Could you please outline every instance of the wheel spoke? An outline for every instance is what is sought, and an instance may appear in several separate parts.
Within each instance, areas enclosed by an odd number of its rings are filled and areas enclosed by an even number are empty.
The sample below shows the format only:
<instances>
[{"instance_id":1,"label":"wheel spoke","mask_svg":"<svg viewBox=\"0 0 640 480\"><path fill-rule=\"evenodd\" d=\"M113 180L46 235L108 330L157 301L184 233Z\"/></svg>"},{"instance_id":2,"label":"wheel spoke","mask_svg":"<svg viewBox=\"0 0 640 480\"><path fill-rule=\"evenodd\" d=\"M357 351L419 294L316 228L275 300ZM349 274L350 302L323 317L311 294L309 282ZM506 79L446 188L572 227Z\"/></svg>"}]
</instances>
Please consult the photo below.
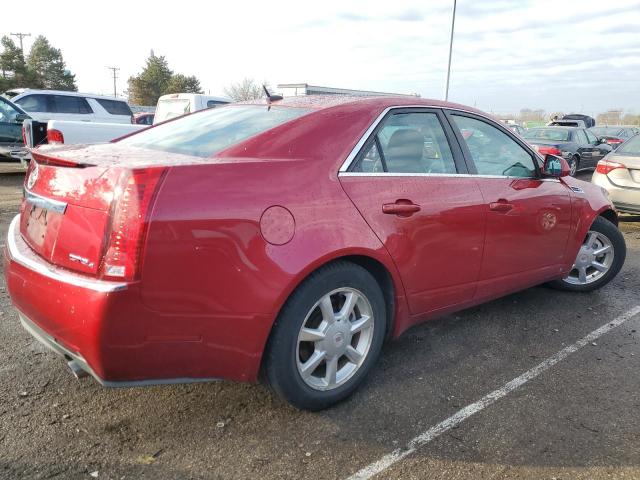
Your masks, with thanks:
<instances>
[{"instance_id":1,"label":"wheel spoke","mask_svg":"<svg viewBox=\"0 0 640 480\"><path fill-rule=\"evenodd\" d=\"M594 261L590 263L594 268L600 272L604 272L607 271L608 267L600 262Z\"/></svg>"},{"instance_id":2,"label":"wheel spoke","mask_svg":"<svg viewBox=\"0 0 640 480\"><path fill-rule=\"evenodd\" d=\"M322 314L323 320L330 324L334 323L335 319L335 312L334 312L330 296L326 294L321 300L319 305Z\"/></svg>"},{"instance_id":3,"label":"wheel spoke","mask_svg":"<svg viewBox=\"0 0 640 480\"><path fill-rule=\"evenodd\" d=\"M363 316L359 319L351 323L350 332L352 335L356 333L361 331L366 328L371 324L371 317L367 315L361 315Z\"/></svg>"},{"instance_id":4,"label":"wheel spoke","mask_svg":"<svg viewBox=\"0 0 640 480\"><path fill-rule=\"evenodd\" d=\"M611 245L606 245L594 251L593 253L597 256L610 252L612 249Z\"/></svg>"},{"instance_id":5,"label":"wheel spoke","mask_svg":"<svg viewBox=\"0 0 640 480\"><path fill-rule=\"evenodd\" d=\"M334 385L336 383L336 379L338 362L338 356L335 356L327 360L326 365L326 369L325 380L328 386Z\"/></svg>"},{"instance_id":6,"label":"wheel spoke","mask_svg":"<svg viewBox=\"0 0 640 480\"><path fill-rule=\"evenodd\" d=\"M358 365L362 359L363 355L350 345L349 345L346 350L345 355L351 363Z\"/></svg>"},{"instance_id":7,"label":"wheel spoke","mask_svg":"<svg viewBox=\"0 0 640 480\"><path fill-rule=\"evenodd\" d=\"M595 232L590 232L588 235L588 236L586 244L589 248L594 248L595 242L597 238L597 233Z\"/></svg>"},{"instance_id":8,"label":"wheel spoke","mask_svg":"<svg viewBox=\"0 0 640 480\"><path fill-rule=\"evenodd\" d=\"M345 301L339 313L339 317L342 319L348 319L353 311L354 308L357 302L358 298L357 294L348 291L345 295Z\"/></svg>"},{"instance_id":9,"label":"wheel spoke","mask_svg":"<svg viewBox=\"0 0 640 480\"><path fill-rule=\"evenodd\" d=\"M323 360L325 360L326 355L325 351L316 350L309 358L307 361L300 366L300 371L303 377L310 377Z\"/></svg>"},{"instance_id":10,"label":"wheel spoke","mask_svg":"<svg viewBox=\"0 0 640 480\"><path fill-rule=\"evenodd\" d=\"M322 330L316 329L302 328L299 337L299 341L304 342L314 342L323 340L325 338L325 334Z\"/></svg>"},{"instance_id":11,"label":"wheel spoke","mask_svg":"<svg viewBox=\"0 0 640 480\"><path fill-rule=\"evenodd\" d=\"M580 283L584 283L583 284L587 282L587 276L586 267L579 267L578 270L579 277Z\"/></svg>"}]
</instances>

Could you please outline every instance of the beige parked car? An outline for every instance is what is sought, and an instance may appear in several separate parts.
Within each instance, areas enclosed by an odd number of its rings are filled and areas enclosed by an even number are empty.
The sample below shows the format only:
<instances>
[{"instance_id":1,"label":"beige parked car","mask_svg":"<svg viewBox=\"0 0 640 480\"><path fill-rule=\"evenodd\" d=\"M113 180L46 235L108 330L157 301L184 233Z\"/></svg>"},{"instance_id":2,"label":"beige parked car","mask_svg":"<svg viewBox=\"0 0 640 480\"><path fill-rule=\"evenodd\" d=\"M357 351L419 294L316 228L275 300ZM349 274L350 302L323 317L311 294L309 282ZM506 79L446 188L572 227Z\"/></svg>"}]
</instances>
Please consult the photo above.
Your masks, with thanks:
<instances>
[{"instance_id":1,"label":"beige parked car","mask_svg":"<svg viewBox=\"0 0 640 480\"><path fill-rule=\"evenodd\" d=\"M613 203L619 212L640 214L640 135L636 135L598 162L597 167L592 178L592 183L600 186L607 190Z\"/></svg>"}]
</instances>

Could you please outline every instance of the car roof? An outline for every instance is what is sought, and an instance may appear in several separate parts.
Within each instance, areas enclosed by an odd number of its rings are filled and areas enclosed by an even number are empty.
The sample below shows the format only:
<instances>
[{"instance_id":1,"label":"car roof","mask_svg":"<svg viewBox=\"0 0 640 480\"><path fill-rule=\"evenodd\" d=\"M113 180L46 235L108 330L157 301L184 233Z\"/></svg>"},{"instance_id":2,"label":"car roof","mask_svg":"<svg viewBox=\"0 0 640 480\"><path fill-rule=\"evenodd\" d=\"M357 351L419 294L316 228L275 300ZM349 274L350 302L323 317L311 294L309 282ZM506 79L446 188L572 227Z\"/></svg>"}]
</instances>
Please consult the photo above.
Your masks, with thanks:
<instances>
[{"instance_id":1,"label":"car roof","mask_svg":"<svg viewBox=\"0 0 640 480\"><path fill-rule=\"evenodd\" d=\"M319 110L330 108L343 107L369 109L384 109L392 107L418 107L445 108L466 111L487 117L491 117L486 113L471 107L451 102L447 102L439 100L408 96L358 96L336 95L307 95L305 96L293 96L270 102L265 98L241 102L236 104L259 105L272 105Z\"/></svg>"},{"instance_id":2,"label":"car roof","mask_svg":"<svg viewBox=\"0 0 640 480\"><path fill-rule=\"evenodd\" d=\"M114 101L127 102L125 99L111 96L99 95L89 93L85 93L70 91L53 90L41 89L23 89L25 90L15 97L14 96L14 100L17 98L21 98L29 94L59 95L64 95L69 96L89 98L97 99L110 100Z\"/></svg>"},{"instance_id":3,"label":"car roof","mask_svg":"<svg viewBox=\"0 0 640 480\"><path fill-rule=\"evenodd\" d=\"M571 130L584 129L584 127L567 126L557 125L551 125L547 126L533 127L528 130L530 130L552 129L557 130Z\"/></svg>"}]
</instances>

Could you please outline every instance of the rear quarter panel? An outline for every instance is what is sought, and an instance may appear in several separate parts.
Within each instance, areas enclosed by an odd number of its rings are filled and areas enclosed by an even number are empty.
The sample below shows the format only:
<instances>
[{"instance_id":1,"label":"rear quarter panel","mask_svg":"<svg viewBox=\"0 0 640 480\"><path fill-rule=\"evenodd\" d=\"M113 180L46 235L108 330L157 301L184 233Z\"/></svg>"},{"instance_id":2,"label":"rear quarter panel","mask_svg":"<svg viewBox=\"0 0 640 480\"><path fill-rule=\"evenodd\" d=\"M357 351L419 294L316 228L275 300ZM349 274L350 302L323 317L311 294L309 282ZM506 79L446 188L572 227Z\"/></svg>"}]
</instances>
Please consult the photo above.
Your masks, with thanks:
<instances>
[{"instance_id":1,"label":"rear quarter panel","mask_svg":"<svg viewBox=\"0 0 640 480\"><path fill-rule=\"evenodd\" d=\"M276 316L290 294L311 271L333 259L348 255L366 255L379 261L390 271L399 293L401 284L387 252L344 193L336 177L315 162L304 160L261 161L236 159L232 162L173 167L167 175L156 200L148 233L142 270L141 297L146 307L159 313L151 335L160 334L166 340L185 338L216 345L218 349L239 350L245 355L256 360L251 378L255 377L263 349ZM270 206L282 206L294 217L295 231L291 240L282 245L274 245L265 240L260 225L262 215Z\"/></svg>"}]
</instances>

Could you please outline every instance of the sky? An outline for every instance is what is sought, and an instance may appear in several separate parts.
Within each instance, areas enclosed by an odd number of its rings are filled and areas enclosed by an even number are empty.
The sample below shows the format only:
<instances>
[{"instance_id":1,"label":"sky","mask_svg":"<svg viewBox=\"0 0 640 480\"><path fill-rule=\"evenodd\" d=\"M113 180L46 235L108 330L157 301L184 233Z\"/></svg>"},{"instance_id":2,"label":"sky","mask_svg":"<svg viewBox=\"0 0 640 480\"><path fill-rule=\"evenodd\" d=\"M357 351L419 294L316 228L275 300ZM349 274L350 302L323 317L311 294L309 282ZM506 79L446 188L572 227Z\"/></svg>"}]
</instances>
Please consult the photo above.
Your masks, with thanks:
<instances>
[{"instance_id":1,"label":"sky","mask_svg":"<svg viewBox=\"0 0 640 480\"><path fill-rule=\"evenodd\" d=\"M10 31L0 29L0 35L18 32L32 33L25 41L26 50L37 35L45 35L54 46L61 49L68 68L75 75L80 91L110 94L114 89L109 65L119 67L118 92L125 90L127 78L140 72L151 50L165 56L174 72L197 76L206 94L221 95L225 87L246 77L271 84L294 83L401 93L417 93L426 98L444 98L453 0L351 0L312 2L282 0L233 2L223 1L140 2L130 1L88 2L59 1L53 9L50 2L30 0L28 12L11 17ZM592 114L613 108L640 113L640 0L458 0L457 5L449 99L495 113L517 112L522 108L541 108L549 112L580 112Z\"/></svg>"}]
</instances>

